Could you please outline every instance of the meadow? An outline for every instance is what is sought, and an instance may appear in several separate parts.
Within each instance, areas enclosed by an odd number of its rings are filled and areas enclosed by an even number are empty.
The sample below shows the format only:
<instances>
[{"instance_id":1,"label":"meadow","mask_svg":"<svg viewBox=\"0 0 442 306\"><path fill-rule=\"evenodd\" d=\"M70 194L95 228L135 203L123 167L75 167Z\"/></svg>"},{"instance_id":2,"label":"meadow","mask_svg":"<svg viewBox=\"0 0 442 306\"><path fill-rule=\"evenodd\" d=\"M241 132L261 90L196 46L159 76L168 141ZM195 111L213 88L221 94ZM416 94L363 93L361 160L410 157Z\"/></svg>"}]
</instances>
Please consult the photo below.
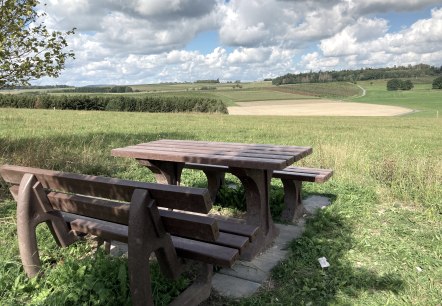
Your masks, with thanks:
<instances>
[{"instance_id":1,"label":"meadow","mask_svg":"<svg viewBox=\"0 0 442 306\"><path fill-rule=\"evenodd\" d=\"M378 118L352 117L241 117L216 114L162 114L115 112L6 109L0 109L0 164L15 164L137 180L154 181L153 175L133 160L109 156L112 148L164 138L312 146L313 154L301 161L299 165L334 169L335 175L325 184L305 184L303 197L318 194L330 197L332 204L307 221L306 233L290 244L290 255L274 269L272 277L255 296L239 300L228 300L214 294L204 305L439 305L442 298L442 153L442 118L436 118L435 112L442 105L433 97L417 102L423 111L410 116ZM103 252L93 253L93 242L80 242L66 249L58 249L44 224L38 227L38 234L45 273L40 279L29 280L25 277L18 254L15 214L15 205L4 183L0 179L0 305L122 305L130 303L126 258L108 258ZM173 295L187 285L186 278L172 284L158 275L154 280L154 294L157 305L167 304ZM225 191L215 208L235 211L241 209L242 193L242 188ZM274 179L272 183L271 203L272 213L277 222L282 202L282 184ZM184 170L183 185L202 187L205 183L204 177L199 171ZM367 84L367 95L356 100L376 100L376 87L381 91L381 84ZM331 266L322 270L317 259L325 255ZM412 100L392 99L392 103L412 103Z\"/></svg>"},{"instance_id":2,"label":"meadow","mask_svg":"<svg viewBox=\"0 0 442 306\"><path fill-rule=\"evenodd\" d=\"M354 102L361 102L375 104L381 104L399 106L410 108L417 111L410 116L427 117L437 117L438 113L442 118L442 92L439 90L432 90L430 80L416 80L412 80L414 83L414 89L407 91L386 91L386 80L366 81L357 83L368 91L364 97L349 99Z\"/></svg>"}]
</instances>

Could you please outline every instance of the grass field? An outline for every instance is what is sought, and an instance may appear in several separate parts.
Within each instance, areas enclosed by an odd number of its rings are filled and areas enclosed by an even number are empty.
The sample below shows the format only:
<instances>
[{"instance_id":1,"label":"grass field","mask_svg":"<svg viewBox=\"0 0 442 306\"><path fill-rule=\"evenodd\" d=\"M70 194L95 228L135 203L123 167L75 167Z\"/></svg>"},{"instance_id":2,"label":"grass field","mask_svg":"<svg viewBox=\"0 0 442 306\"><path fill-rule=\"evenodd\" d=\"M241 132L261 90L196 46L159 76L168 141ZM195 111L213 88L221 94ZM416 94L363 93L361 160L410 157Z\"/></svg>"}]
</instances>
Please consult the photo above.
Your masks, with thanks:
<instances>
[{"instance_id":1,"label":"grass field","mask_svg":"<svg viewBox=\"0 0 442 306\"><path fill-rule=\"evenodd\" d=\"M414 81L414 88L409 91L386 91L386 80L379 80L370 82L368 81L357 83L367 90L365 95L366 96L352 99L355 102L361 102L375 104L383 104L387 105L402 106L416 110L418 111L410 115L412 116L429 117L436 117L438 112L442 118L442 90L435 90L431 89L431 80L420 80Z\"/></svg>"},{"instance_id":2,"label":"grass field","mask_svg":"<svg viewBox=\"0 0 442 306\"><path fill-rule=\"evenodd\" d=\"M96 112L2 109L0 115L0 164L8 163L131 179L154 181L153 176L134 161L110 156L111 148L164 138L313 146L315 152L298 164L305 166L333 168L336 175L326 184L305 184L304 196L322 194L331 198L332 205L321 211L317 217L308 220L306 233L291 244L289 257L274 269L271 281L256 295L239 301L225 300L214 295L206 305L439 305L442 298L442 135L442 119L433 117L347 118L317 117L313 118L267 117L240 117L217 115ZM15 206L4 184L0 180L0 305L121 305L129 303L126 259L110 259L103 255L85 256L91 249L90 243L79 243L67 249L58 250L44 226L39 227L38 235L42 245L41 256L46 264L45 275L38 280L26 280L18 255L15 219ZM186 285L185 279L172 284L155 276L155 300L160 305L167 303L172 293ZM271 199L272 213L276 219L281 208L282 188L280 182L273 181ZM204 186L202 173L186 170L183 179L185 186ZM322 271L316 259L326 256L332 266ZM240 191L229 194L228 201L235 204L242 196ZM54 261L59 262L55 267L50 264Z\"/></svg>"}]
</instances>

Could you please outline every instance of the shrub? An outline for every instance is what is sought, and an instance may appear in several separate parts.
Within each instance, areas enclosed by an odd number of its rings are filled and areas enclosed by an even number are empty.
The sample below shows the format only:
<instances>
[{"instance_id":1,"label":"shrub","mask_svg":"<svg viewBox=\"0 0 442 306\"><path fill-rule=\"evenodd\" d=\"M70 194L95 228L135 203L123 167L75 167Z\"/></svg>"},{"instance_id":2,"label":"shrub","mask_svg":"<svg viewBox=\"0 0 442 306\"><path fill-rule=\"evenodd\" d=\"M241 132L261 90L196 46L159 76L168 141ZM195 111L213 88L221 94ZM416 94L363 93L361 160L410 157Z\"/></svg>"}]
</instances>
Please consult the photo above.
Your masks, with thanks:
<instances>
[{"instance_id":1,"label":"shrub","mask_svg":"<svg viewBox=\"0 0 442 306\"><path fill-rule=\"evenodd\" d=\"M442 76L439 77L434 79L432 84L432 88L435 89L442 89Z\"/></svg>"},{"instance_id":2,"label":"shrub","mask_svg":"<svg viewBox=\"0 0 442 306\"><path fill-rule=\"evenodd\" d=\"M387 82L387 90L391 91L398 90L410 90L414 87L413 83L409 80L400 80L402 79L393 78Z\"/></svg>"},{"instance_id":3,"label":"shrub","mask_svg":"<svg viewBox=\"0 0 442 306\"><path fill-rule=\"evenodd\" d=\"M98 110L115 111L138 112L193 112L216 113L227 113L227 108L223 102L216 99L197 97L172 97L150 96L139 97L129 96L93 96L83 95L79 96L31 95L0 95L0 107L23 108L59 109L64 110Z\"/></svg>"}]
</instances>

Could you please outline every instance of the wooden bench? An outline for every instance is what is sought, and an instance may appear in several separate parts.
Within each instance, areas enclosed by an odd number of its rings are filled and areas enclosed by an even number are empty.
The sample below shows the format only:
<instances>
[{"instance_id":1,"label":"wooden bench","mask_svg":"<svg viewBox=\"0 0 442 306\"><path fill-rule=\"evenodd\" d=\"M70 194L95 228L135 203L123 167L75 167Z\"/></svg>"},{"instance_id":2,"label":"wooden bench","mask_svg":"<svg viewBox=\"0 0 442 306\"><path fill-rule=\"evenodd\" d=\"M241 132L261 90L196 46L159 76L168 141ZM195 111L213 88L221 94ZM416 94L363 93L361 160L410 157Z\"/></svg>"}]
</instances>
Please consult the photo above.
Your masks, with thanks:
<instances>
[{"instance_id":1,"label":"wooden bench","mask_svg":"<svg viewBox=\"0 0 442 306\"><path fill-rule=\"evenodd\" d=\"M302 188L302 182L308 182L325 183L333 174L333 170L329 169L323 169L289 166L282 170L277 170L273 171L272 177L281 179L284 190L284 205L285 207L281 215L281 220L289 222L294 221L304 214L305 210L302 204L301 192ZM213 202L221 186L224 182L224 176L226 172L229 172L229 168L225 166L220 166L192 163L186 163L184 167L189 169L202 170L206 175L208 183L208 189Z\"/></svg>"},{"instance_id":2,"label":"wooden bench","mask_svg":"<svg viewBox=\"0 0 442 306\"><path fill-rule=\"evenodd\" d=\"M10 190L17 203L17 230L20 254L25 271L29 277L39 275L41 266L35 230L38 224L46 222L59 246L65 247L76 241L78 233L89 233L109 241L114 240L128 243L128 263L132 301L134 305L153 305L148 261L151 253L155 253L162 273L171 279L178 278L184 267L184 259L195 260L200 266L200 272L193 284L174 300L173 305L196 305L210 296L213 265L231 267L256 234L259 228L248 225L219 221L206 215L211 208L212 203L207 189L139 182L103 177L60 172L19 166L3 165L0 169L0 174L6 182L12 185Z\"/></svg>"}]
</instances>

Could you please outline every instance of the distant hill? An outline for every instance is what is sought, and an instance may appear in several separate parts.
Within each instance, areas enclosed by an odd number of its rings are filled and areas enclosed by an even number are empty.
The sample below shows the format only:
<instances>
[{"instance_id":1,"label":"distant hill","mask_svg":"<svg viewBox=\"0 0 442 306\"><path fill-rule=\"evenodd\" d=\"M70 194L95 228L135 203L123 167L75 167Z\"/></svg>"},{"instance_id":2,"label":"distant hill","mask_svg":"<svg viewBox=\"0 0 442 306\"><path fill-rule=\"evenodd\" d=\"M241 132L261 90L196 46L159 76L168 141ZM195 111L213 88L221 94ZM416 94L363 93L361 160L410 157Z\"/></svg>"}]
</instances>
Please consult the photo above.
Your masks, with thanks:
<instances>
[{"instance_id":1,"label":"distant hill","mask_svg":"<svg viewBox=\"0 0 442 306\"><path fill-rule=\"evenodd\" d=\"M357 70L325 71L313 72L294 74L288 74L274 78L271 83L274 85L292 84L303 83L316 83L336 81L344 81L355 82L365 80L387 79L392 78L408 78L430 76L438 76L442 75L442 67L437 67L424 64L417 64L419 65L398 66L383 68L365 68Z\"/></svg>"}]
</instances>

